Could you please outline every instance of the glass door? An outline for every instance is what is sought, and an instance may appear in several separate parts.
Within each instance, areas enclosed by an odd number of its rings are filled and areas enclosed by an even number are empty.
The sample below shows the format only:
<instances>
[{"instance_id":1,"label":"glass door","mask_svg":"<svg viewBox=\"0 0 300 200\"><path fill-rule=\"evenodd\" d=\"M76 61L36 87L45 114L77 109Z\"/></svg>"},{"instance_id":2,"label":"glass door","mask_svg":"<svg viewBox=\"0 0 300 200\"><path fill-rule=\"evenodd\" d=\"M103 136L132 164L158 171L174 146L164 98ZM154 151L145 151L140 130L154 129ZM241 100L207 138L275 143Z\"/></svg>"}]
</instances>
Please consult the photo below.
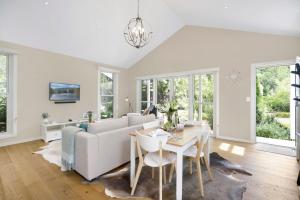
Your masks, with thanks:
<instances>
[{"instance_id":1,"label":"glass door","mask_svg":"<svg viewBox=\"0 0 300 200\"><path fill-rule=\"evenodd\" d=\"M179 118L181 121L185 121L189 120L189 81L189 77L185 76L181 77L177 77L173 79L174 87L174 98L178 103L178 114Z\"/></svg>"},{"instance_id":2,"label":"glass door","mask_svg":"<svg viewBox=\"0 0 300 200\"><path fill-rule=\"evenodd\" d=\"M194 109L193 118L194 120L201 121L203 120L208 122L212 129L213 129L214 121L214 75L212 74L203 74L199 75L194 75L194 79L193 77L194 83L194 105L193 111Z\"/></svg>"},{"instance_id":3,"label":"glass door","mask_svg":"<svg viewBox=\"0 0 300 200\"><path fill-rule=\"evenodd\" d=\"M170 102L172 94L170 93L172 92L171 88L172 88L171 84L171 80L169 79L158 79L157 82L157 105L160 107L164 107L169 100Z\"/></svg>"},{"instance_id":4,"label":"glass door","mask_svg":"<svg viewBox=\"0 0 300 200\"><path fill-rule=\"evenodd\" d=\"M153 102L154 93L153 86L153 79L149 79L151 80L142 80L141 83L141 110L142 114L145 110L145 109L149 108L149 107Z\"/></svg>"}]
</instances>

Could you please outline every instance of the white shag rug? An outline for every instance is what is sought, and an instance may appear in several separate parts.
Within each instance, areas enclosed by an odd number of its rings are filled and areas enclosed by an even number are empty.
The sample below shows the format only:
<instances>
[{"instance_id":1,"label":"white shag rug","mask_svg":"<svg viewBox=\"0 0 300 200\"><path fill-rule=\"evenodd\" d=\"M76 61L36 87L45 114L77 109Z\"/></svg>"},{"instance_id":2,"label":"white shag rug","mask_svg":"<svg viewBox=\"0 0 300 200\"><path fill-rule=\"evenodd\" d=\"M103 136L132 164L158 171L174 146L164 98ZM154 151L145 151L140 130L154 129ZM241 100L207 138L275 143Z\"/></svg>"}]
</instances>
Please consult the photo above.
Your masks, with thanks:
<instances>
[{"instance_id":1,"label":"white shag rug","mask_svg":"<svg viewBox=\"0 0 300 200\"><path fill-rule=\"evenodd\" d=\"M42 155L43 158L49 162L58 166L61 168L61 171L66 171L62 166L61 158L62 152L62 145L61 140L58 140L50 142L48 145L47 145L40 148L41 150L33 153L37 154Z\"/></svg>"}]
</instances>

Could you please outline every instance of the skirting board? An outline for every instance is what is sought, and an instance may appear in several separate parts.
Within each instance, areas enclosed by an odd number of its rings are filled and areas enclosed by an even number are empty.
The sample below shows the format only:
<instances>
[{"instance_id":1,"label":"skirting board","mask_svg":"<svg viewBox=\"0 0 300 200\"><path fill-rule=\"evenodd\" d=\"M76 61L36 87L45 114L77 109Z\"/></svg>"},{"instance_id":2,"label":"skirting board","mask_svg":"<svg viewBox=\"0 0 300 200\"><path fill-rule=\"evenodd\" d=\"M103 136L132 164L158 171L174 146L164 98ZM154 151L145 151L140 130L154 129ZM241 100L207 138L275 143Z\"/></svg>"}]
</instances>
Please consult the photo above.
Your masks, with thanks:
<instances>
[{"instance_id":1,"label":"skirting board","mask_svg":"<svg viewBox=\"0 0 300 200\"><path fill-rule=\"evenodd\" d=\"M249 143L253 143L249 140L236 138L229 137L225 136L219 136L221 135L217 136L216 138L220 139L233 141L238 142Z\"/></svg>"},{"instance_id":2,"label":"skirting board","mask_svg":"<svg viewBox=\"0 0 300 200\"><path fill-rule=\"evenodd\" d=\"M36 136L38 137L31 137L22 139L18 139L5 142L1 142L1 139L0 142L0 147L1 147L17 144L24 143L28 142L42 139L41 136Z\"/></svg>"}]
</instances>

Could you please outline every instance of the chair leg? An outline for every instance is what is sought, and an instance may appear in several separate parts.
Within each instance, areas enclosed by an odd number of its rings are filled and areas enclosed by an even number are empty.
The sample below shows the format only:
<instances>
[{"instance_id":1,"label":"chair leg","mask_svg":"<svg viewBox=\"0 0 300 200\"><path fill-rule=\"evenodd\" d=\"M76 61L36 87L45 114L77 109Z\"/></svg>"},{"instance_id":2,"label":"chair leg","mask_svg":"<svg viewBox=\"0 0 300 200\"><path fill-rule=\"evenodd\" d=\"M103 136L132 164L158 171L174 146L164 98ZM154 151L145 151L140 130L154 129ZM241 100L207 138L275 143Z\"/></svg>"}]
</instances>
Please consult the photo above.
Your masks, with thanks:
<instances>
[{"instance_id":1,"label":"chair leg","mask_svg":"<svg viewBox=\"0 0 300 200\"><path fill-rule=\"evenodd\" d=\"M159 169L159 200L162 200L162 166L160 166Z\"/></svg>"},{"instance_id":2,"label":"chair leg","mask_svg":"<svg viewBox=\"0 0 300 200\"><path fill-rule=\"evenodd\" d=\"M201 162L200 163L204 165L205 165L204 157L201 157L200 160Z\"/></svg>"},{"instance_id":3,"label":"chair leg","mask_svg":"<svg viewBox=\"0 0 300 200\"><path fill-rule=\"evenodd\" d=\"M189 158L189 173L192 174L193 172L193 158Z\"/></svg>"},{"instance_id":4,"label":"chair leg","mask_svg":"<svg viewBox=\"0 0 300 200\"><path fill-rule=\"evenodd\" d=\"M139 178L143 165L143 163L139 163L137 170L137 171L133 187L131 193L131 195L134 195L135 191Z\"/></svg>"},{"instance_id":5,"label":"chair leg","mask_svg":"<svg viewBox=\"0 0 300 200\"><path fill-rule=\"evenodd\" d=\"M166 173L166 166L163 166L163 172L164 184L168 183L167 182Z\"/></svg>"},{"instance_id":6,"label":"chair leg","mask_svg":"<svg viewBox=\"0 0 300 200\"><path fill-rule=\"evenodd\" d=\"M207 161L208 160L203 157L204 162L208 171L209 177L211 181L213 179L212 175L211 170L207 162Z\"/></svg>"},{"instance_id":7,"label":"chair leg","mask_svg":"<svg viewBox=\"0 0 300 200\"><path fill-rule=\"evenodd\" d=\"M169 179L169 183L171 183L174 171L175 167L175 163L172 163L170 170Z\"/></svg>"},{"instance_id":8,"label":"chair leg","mask_svg":"<svg viewBox=\"0 0 300 200\"><path fill-rule=\"evenodd\" d=\"M201 170L200 159L198 160L197 158L196 162L197 168L198 178L200 189L201 196L204 197L203 183L202 178L202 174Z\"/></svg>"},{"instance_id":9,"label":"chair leg","mask_svg":"<svg viewBox=\"0 0 300 200\"><path fill-rule=\"evenodd\" d=\"M152 167L152 179L154 179L155 173L155 169L156 168Z\"/></svg>"}]
</instances>

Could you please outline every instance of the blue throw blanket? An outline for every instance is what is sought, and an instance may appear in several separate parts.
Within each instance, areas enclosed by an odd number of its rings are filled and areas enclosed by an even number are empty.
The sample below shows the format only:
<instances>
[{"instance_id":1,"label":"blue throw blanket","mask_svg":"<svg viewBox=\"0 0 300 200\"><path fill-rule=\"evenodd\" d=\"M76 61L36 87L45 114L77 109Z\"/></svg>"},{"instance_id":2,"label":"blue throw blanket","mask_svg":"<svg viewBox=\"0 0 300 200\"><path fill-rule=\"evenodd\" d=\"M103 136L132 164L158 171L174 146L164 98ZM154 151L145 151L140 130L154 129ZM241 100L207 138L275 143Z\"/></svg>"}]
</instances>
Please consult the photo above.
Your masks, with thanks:
<instances>
[{"instance_id":1,"label":"blue throw blanket","mask_svg":"<svg viewBox=\"0 0 300 200\"><path fill-rule=\"evenodd\" d=\"M68 171L73 169L75 165L75 134L83 130L79 128L74 126L71 126L63 128L62 133L62 170L65 171L65 170Z\"/></svg>"}]
</instances>

